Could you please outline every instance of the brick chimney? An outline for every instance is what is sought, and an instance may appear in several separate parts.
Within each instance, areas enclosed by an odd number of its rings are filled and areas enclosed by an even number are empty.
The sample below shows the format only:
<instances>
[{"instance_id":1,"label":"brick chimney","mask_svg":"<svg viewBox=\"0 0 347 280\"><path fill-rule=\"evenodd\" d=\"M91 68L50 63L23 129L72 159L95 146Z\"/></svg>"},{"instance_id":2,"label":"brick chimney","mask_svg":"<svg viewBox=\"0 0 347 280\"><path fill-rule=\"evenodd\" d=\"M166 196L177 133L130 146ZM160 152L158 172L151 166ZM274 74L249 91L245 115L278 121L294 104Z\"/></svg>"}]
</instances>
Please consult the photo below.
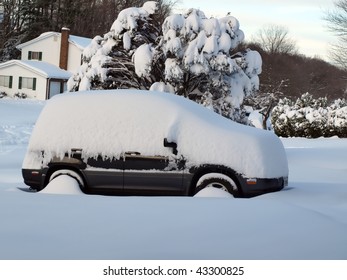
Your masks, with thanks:
<instances>
[{"instance_id":1,"label":"brick chimney","mask_svg":"<svg viewBox=\"0 0 347 280\"><path fill-rule=\"evenodd\" d=\"M59 67L65 70L67 70L68 62L68 57L69 45L69 41L68 43L70 29L65 27L63 27L61 31L61 39L60 56Z\"/></svg>"}]
</instances>

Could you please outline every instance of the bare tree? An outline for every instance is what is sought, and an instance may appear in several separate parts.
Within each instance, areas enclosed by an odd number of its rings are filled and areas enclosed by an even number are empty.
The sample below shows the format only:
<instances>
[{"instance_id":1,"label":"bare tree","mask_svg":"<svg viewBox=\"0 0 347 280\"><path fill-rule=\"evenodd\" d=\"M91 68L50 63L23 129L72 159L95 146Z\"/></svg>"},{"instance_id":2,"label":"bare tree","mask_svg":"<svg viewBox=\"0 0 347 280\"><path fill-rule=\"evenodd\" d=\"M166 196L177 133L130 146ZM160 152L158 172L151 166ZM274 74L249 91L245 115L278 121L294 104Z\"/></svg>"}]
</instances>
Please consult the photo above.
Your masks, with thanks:
<instances>
[{"instance_id":1,"label":"bare tree","mask_svg":"<svg viewBox=\"0 0 347 280\"><path fill-rule=\"evenodd\" d=\"M327 24L328 29L338 37L338 41L334 44L333 43L330 52L330 57L333 62L337 65L344 69L347 69L347 59L346 55L347 49L347 0L338 0L334 2L335 9L326 12L325 20L327 21L328 25Z\"/></svg>"},{"instance_id":2,"label":"bare tree","mask_svg":"<svg viewBox=\"0 0 347 280\"><path fill-rule=\"evenodd\" d=\"M273 108L277 105L279 100L283 97L283 88L287 87L288 80L281 80L278 84L273 86L273 88L268 91L261 91L251 95L245 98L243 105L250 106L254 109L258 110L262 117L262 127L265 131L269 129L268 124L268 120L270 119Z\"/></svg>"},{"instance_id":3,"label":"bare tree","mask_svg":"<svg viewBox=\"0 0 347 280\"><path fill-rule=\"evenodd\" d=\"M23 7L23 0L2 0L0 3L1 14L0 29L0 61L5 61L11 58L18 58L19 53L15 46L20 43L22 37L21 30L25 24L26 18Z\"/></svg>"},{"instance_id":4,"label":"bare tree","mask_svg":"<svg viewBox=\"0 0 347 280\"><path fill-rule=\"evenodd\" d=\"M285 27L280 25L276 25L272 24L273 25L268 25L264 27L258 31L253 39L253 41L257 43L267 52L271 54L279 53L288 54L296 54L297 52L296 41L289 37L289 30Z\"/></svg>"}]
</instances>

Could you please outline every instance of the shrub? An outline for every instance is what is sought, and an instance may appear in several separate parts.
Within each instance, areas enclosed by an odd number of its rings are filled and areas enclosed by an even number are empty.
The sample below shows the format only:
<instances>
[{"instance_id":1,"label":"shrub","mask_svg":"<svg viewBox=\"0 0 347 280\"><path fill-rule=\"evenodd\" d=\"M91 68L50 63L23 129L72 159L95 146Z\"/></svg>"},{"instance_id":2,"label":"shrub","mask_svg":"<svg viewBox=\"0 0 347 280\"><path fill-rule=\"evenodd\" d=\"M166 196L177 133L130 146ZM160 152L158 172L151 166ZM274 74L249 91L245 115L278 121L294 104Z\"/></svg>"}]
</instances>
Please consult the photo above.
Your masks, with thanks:
<instances>
[{"instance_id":1,"label":"shrub","mask_svg":"<svg viewBox=\"0 0 347 280\"><path fill-rule=\"evenodd\" d=\"M27 98L27 94L23 93L15 93L14 96L16 98L22 99L26 99Z\"/></svg>"},{"instance_id":2,"label":"shrub","mask_svg":"<svg viewBox=\"0 0 347 280\"><path fill-rule=\"evenodd\" d=\"M283 137L301 137L312 138L337 136L347 138L347 104L346 100L342 99L335 100L332 104L328 104L327 99L323 98L314 99L309 93L305 93L295 101L293 101L287 98L281 99L278 104L273 110L272 115L272 124L276 134Z\"/></svg>"}]
</instances>

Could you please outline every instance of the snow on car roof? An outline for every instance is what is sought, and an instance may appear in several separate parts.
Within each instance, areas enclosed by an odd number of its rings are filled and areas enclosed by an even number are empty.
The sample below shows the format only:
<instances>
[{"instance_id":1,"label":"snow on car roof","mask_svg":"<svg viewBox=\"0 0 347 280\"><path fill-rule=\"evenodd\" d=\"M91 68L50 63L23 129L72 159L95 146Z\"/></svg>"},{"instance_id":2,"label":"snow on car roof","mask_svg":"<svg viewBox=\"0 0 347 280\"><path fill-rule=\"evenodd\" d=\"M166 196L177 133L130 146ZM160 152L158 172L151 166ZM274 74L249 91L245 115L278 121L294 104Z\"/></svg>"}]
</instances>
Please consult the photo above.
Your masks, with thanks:
<instances>
[{"instance_id":1,"label":"snow on car roof","mask_svg":"<svg viewBox=\"0 0 347 280\"><path fill-rule=\"evenodd\" d=\"M33 154L45 151L46 161L55 156L61 157L72 148L83 148L83 155L87 157L95 157L99 155L118 158L127 151L135 151L145 155L153 155L172 156L172 149L163 146L164 137L171 142L176 142L178 146L178 156L182 156L187 159L187 163L192 166L211 163L232 167L235 171L248 177L271 178L284 176L288 174L287 162L282 143L273 133L238 124L215 113L183 97L161 92L130 90L110 90L106 91L94 91L74 93L68 93L57 96L48 101L39 118L34 128L29 145L29 152L23 165L32 167L34 161Z\"/></svg>"}]
</instances>

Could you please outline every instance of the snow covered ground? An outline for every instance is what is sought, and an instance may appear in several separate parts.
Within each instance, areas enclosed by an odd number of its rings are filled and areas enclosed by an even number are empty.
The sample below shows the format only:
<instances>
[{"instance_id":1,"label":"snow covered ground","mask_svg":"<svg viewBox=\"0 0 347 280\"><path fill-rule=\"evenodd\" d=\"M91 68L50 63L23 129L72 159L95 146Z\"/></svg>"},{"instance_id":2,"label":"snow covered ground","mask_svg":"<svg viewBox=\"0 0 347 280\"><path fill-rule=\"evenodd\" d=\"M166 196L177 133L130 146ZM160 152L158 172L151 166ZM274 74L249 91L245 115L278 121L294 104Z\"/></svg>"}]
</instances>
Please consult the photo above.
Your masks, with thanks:
<instances>
[{"instance_id":1,"label":"snow covered ground","mask_svg":"<svg viewBox=\"0 0 347 280\"><path fill-rule=\"evenodd\" d=\"M69 182L69 178L63 178L51 185L42 193L21 192L18 188L25 187L21 175L21 166L32 127L44 103L35 101L1 99L0 107L0 259L342 259L347 260L347 139L283 139L289 162L290 175L288 187L282 191L248 199L236 199L218 192L209 190L196 197L116 197L90 196L80 193L73 182Z\"/></svg>"}]
</instances>

